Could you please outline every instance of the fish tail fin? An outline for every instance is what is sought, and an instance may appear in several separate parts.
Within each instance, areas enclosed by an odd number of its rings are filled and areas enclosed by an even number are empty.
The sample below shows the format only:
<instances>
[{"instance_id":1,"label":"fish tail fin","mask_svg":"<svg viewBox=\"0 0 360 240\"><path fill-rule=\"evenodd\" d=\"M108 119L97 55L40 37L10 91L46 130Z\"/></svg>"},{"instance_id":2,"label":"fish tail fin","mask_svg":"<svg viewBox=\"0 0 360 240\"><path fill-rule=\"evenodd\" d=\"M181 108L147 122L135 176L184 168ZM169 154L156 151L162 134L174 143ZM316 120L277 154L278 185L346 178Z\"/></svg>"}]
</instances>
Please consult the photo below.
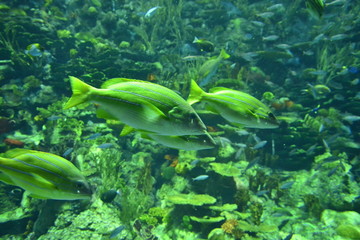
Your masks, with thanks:
<instances>
[{"instance_id":1,"label":"fish tail fin","mask_svg":"<svg viewBox=\"0 0 360 240\"><path fill-rule=\"evenodd\" d=\"M85 83L79 79L75 77L69 76L72 90L72 95L68 102L65 104L64 109L67 109L75 106L85 102L87 101L89 94L90 91L95 88Z\"/></svg>"},{"instance_id":2,"label":"fish tail fin","mask_svg":"<svg viewBox=\"0 0 360 240\"><path fill-rule=\"evenodd\" d=\"M191 83L191 87L189 96L187 100L187 102L191 105L197 102L201 101L202 98L205 93L192 78Z\"/></svg>"},{"instance_id":3,"label":"fish tail fin","mask_svg":"<svg viewBox=\"0 0 360 240\"><path fill-rule=\"evenodd\" d=\"M224 49L222 49L219 56L221 57L219 58L226 59L230 58L230 55L227 53L226 52Z\"/></svg>"}]
</instances>

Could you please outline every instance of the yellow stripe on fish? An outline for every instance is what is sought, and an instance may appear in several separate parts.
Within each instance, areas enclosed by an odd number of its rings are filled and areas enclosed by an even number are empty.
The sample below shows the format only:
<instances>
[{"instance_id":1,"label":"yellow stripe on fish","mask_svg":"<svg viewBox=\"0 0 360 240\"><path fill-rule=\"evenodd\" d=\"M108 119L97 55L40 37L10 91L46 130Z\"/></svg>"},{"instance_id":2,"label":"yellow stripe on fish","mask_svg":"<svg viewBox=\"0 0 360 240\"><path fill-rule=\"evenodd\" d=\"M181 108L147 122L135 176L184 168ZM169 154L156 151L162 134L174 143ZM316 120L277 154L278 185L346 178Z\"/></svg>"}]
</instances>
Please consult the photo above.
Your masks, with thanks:
<instances>
[{"instance_id":1,"label":"yellow stripe on fish","mask_svg":"<svg viewBox=\"0 0 360 240\"><path fill-rule=\"evenodd\" d=\"M5 157L0 157L0 180L9 184L18 186L29 192L31 196L39 198L48 199L70 200L77 199L89 199L91 196L91 189L80 171L69 161L59 156L49 153L31 150L21 149L14 149L5 153Z\"/></svg>"},{"instance_id":2,"label":"yellow stripe on fish","mask_svg":"<svg viewBox=\"0 0 360 240\"><path fill-rule=\"evenodd\" d=\"M237 125L240 125L244 127L255 128L274 128L278 127L278 123L275 117L269 108L259 100L248 94L243 92L226 88L218 87L211 89L209 93L207 93L200 88L194 80L191 81L191 89L188 101L191 105L197 102L203 101L210 105L213 110L228 121Z\"/></svg>"}]
</instances>

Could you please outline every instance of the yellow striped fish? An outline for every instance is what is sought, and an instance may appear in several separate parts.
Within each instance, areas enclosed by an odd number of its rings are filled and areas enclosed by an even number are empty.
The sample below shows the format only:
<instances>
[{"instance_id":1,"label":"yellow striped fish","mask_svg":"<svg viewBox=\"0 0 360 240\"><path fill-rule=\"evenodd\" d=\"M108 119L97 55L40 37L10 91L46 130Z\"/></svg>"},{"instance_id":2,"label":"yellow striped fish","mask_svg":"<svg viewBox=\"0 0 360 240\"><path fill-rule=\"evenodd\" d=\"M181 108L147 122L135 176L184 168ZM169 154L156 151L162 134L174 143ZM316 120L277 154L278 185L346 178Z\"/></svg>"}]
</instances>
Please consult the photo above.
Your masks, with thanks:
<instances>
[{"instance_id":1,"label":"yellow striped fish","mask_svg":"<svg viewBox=\"0 0 360 240\"><path fill-rule=\"evenodd\" d=\"M204 92L197 84L195 81L192 81L190 93L188 101L191 105L199 101L203 101L210 105L213 110L228 121L236 125L240 125L244 127L255 128L260 128L264 129L269 128L278 128L278 122L269 108L257 99L246 93L234 90L228 88L218 87L211 89L209 93Z\"/></svg>"},{"instance_id":2,"label":"yellow striped fish","mask_svg":"<svg viewBox=\"0 0 360 240\"><path fill-rule=\"evenodd\" d=\"M70 77L73 94L69 101L65 105L65 109L87 102L91 102L96 103L99 107L96 116L107 119L116 119L133 128L141 131L159 135L173 135L177 136L188 135L196 135L207 134L205 125L192 107L183 98L173 91L163 86L156 84L139 80L119 78L111 79L105 82L100 89L91 86L74 77Z\"/></svg>"},{"instance_id":3,"label":"yellow striped fish","mask_svg":"<svg viewBox=\"0 0 360 240\"><path fill-rule=\"evenodd\" d=\"M92 194L89 185L81 173L72 163L65 159L56 155L50 153L24 149L13 149L6 152L4 157L0 157L0 181L23 188L25 191L29 192L31 197L46 199L70 200L79 199L90 199Z\"/></svg>"}]
</instances>

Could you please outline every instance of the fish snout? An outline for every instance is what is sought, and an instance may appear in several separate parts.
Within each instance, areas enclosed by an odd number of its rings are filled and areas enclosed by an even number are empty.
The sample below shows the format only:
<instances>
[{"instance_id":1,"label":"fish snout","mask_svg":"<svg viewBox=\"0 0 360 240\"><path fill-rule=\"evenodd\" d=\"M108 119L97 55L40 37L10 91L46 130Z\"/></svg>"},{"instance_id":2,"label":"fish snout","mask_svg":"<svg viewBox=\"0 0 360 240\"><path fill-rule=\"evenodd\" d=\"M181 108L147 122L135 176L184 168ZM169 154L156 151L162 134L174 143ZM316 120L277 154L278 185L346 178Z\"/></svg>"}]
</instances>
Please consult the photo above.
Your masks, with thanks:
<instances>
[{"instance_id":1,"label":"fish snout","mask_svg":"<svg viewBox=\"0 0 360 240\"><path fill-rule=\"evenodd\" d=\"M88 182L81 180L80 180L75 183L76 184L76 188L77 194L81 195L85 195L90 197L94 192L92 188L89 184Z\"/></svg>"}]
</instances>

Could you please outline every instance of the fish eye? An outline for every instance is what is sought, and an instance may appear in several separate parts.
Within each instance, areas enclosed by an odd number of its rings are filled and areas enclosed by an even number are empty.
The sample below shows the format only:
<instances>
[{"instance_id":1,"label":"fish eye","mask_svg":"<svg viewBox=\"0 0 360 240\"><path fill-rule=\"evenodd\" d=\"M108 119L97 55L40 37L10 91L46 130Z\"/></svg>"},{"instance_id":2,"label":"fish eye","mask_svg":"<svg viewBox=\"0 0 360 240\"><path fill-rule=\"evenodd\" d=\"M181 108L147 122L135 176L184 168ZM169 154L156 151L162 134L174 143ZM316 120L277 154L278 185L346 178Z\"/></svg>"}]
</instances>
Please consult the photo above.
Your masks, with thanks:
<instances>
[{"instance_id":1,"label":"fish eye","mask_svg":"<svg viewBox=\"0 0 360 240\"><path fill-rule=\"evenodd\" d=\"M276 120L276 118L274 114L270 112L269 111L268 116L269 118L273 120Z\"/></svg>"},{"instance_id":2,"label":"fish eye","mask_svg":"<svg viewBox=\"0 0 360 240\"><path fill-rule=\"evenodd\" d=\"M190 118L189 121L190 119L190 124L194 124L197 118L197 116L193 114L191 114L189 118Z\"/></svg>"},{"instance_id":3,"label":"fish eye","mask_svg":"<svg viewBox=\"0 0 360 240\"><path fill-rule=\"evenodd\" d=\"M75 186L76 188L78 193L87 191L88 187L86 183L82 181L77 181L75 182Z\"/></svg>"}]
</instances>

